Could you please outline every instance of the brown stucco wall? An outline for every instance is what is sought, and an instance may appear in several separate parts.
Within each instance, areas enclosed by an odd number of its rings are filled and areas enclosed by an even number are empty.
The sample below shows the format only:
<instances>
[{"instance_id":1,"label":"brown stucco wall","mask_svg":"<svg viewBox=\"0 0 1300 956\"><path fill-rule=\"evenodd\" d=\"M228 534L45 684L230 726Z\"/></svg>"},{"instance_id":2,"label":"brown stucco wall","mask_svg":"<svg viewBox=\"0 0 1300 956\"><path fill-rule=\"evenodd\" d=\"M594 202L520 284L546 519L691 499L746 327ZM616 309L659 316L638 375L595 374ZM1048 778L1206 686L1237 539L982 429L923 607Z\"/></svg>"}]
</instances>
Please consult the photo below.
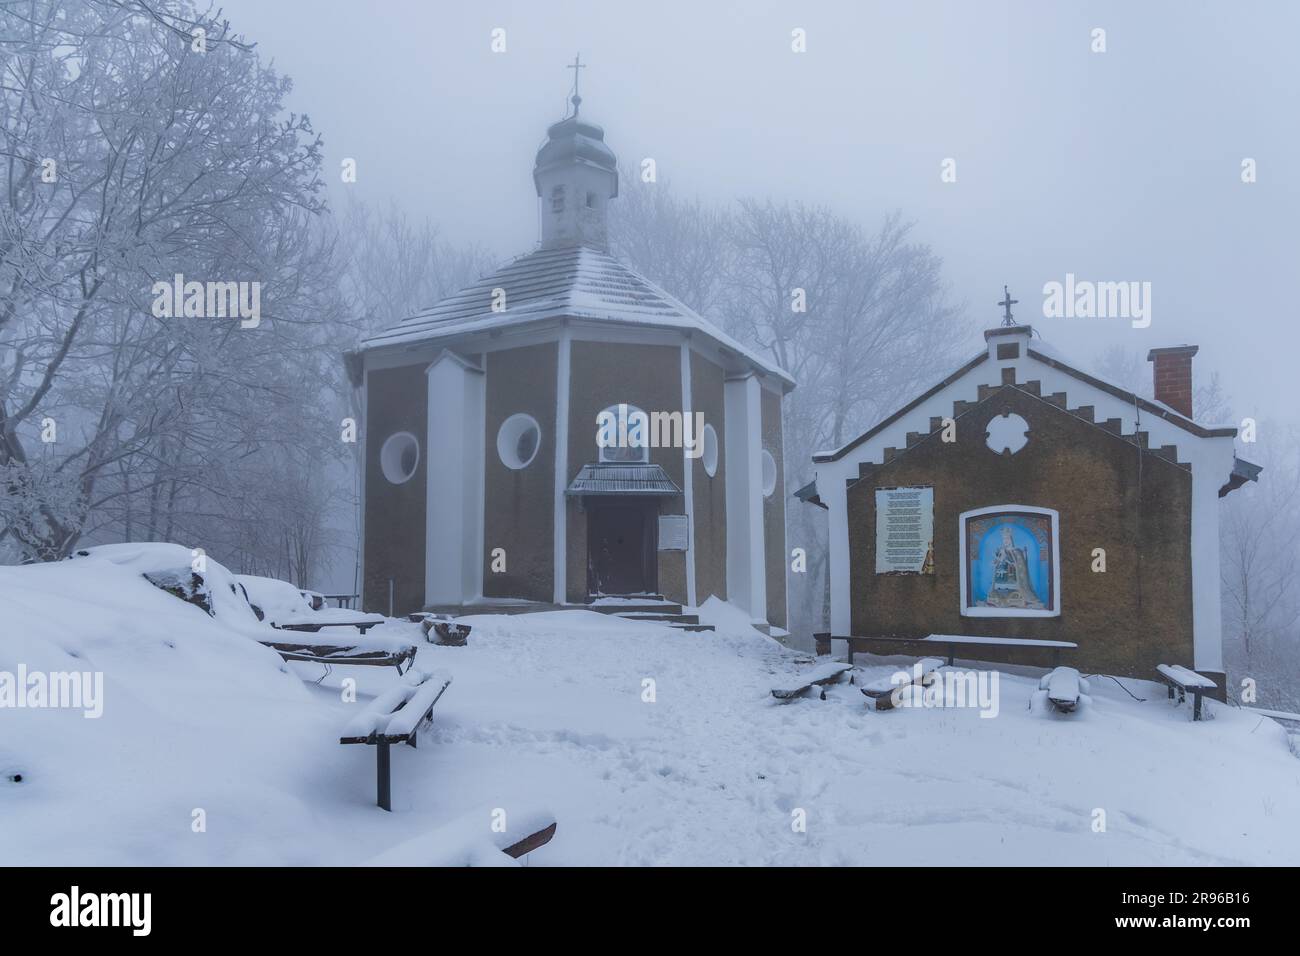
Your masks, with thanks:
<instances>
[{"instance_id":1,"label":"brown stucco wall","mask_svg":"<svg viewBox=\"0 0 1300 956\"><path fill-rule=\"evenodd\" d=\"M693 351L690 357L692 400L693 411L703 412L705 423L714 427L718 440L718 466L714 478L707 477L701 457L692 461L696 592L698 601L703 603L711 594L726 600L726 482L724 369Z\"/></svg>"},{"instance_id":2,"label":"brown stucco wall","mask_svg":"<svg viewBox=\"0 0 1300 956\"><path fill-rule=\"evenodd\" d=\"M367 381L365 456L366 478L363 609L386 614L389 608L389 579L393 579L393 609L398 615L422 609L424 602L427 447L427 395L426 364L368 372ZM400 431L410 431L419 442L421 456L414 476L400 485L393 485L384 477L379 464L380 449L387 438Z\"/></svg>"},{"instance_id":3,"label":"brown stucco wall","mask_svg":"<svg viewBox=\"0 0 1300 956\"><path fill-rule=\"evenodd\" d=\"M1193 664L1190 528L1191 473L1108 432L1019 389L1006 386L957 418L957 442L944 444L937 432L867 474L848 491L851 574L852 627L854 635L905 636L945 633L1070 640L1080 645L1060 660L1088 671L1150 679L1157 662ZM1056 618L979 618L960 615L959 515L967 510L1005 504L1047 507L1060 511L1061 616ZM935 575L875 575L875 488L914 485L934 486ZM1005 407L1027 419L1030 442L1015 455L995 455L984 442L987 422ZM1048 666L1051 652L980 650L967 655L986 660ZM1093 548L1106 549L1107 572L1091 571ZM881 643L870 648L881 653L899 653L899 647Z\"/></svg>"},{"instance_id":4,"label":"brown stucco wall","mask_svg":"<svg viewBox=\"0 0 1300 956\"><path fill-rule=\"evenodd\" d=\"M763 514L764 528L767 619L769 623L782 628L787 627L787 609L785 543L785 501L786 495L781 418L782 412L782 399L780 394L764 389L761 393L761 430L763 447L772 454L775 460L777 481L775 491L764 499Z\"/></svg>"},{"instance_id":5,"label":"brown stucco wall","mask_svg":"<svg viewBox=\"0 0 1300 956\"><path fill-rule=\"evenodd\" d=\"M558 346L548 343L486 353L484 360L486 369L484 595L551 602L554 593L553 510ZM541 436L537 454L529 465L516 471L503 465L497 450L497 434L503 422L516 412L531 415L539 424ZM506 572L492 572L491 552L498 547L506 550Z\"/></svg>"},{"instance_id":6,"label":"brown stucco wall","mask_svg":"<svg viewBox=\"0 0 1300 956\"><path fill-rule=\"evenodd\" d=\"M622 401L648 412L682 410L680 349L675 346L638 345L576 341L571 343L570 370L570 391L569 453L567 481L571 481L583 464L597 460L596 421L599 412ZM567 592L569 601L583 601L586 597L586 517L575 500L568 503L568 543ZM659 552L658 589L669 600L681 603L686 600L684 552ZM660 465L679 488L683 487L683 454L681 448L651 448L649 460ZM660 514L684 514L684 496L680 495L660 499Z\"/></svg>"}]
</instances>

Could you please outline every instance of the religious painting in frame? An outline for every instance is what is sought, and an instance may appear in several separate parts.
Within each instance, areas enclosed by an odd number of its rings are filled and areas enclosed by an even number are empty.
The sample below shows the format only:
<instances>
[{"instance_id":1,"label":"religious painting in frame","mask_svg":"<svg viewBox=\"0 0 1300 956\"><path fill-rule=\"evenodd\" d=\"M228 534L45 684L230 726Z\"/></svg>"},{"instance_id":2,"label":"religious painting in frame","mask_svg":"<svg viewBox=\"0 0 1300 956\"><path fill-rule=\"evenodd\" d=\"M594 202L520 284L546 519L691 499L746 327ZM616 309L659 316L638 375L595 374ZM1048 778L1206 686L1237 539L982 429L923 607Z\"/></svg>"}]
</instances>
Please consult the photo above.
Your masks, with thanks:
<instances>
[{"instance_id":1,"label":"religious painting in frame","mask_svg":"<svg viewBox=\"0 0 1300 956\"><path fill-rule=\"evenodd\" d=\"M961 581L961 614L972 617L1056 617L1060 614L1059 516L1055 510L1021 505L1002 505L965 512L960 515Z\"/></svg>"}]
</instances>

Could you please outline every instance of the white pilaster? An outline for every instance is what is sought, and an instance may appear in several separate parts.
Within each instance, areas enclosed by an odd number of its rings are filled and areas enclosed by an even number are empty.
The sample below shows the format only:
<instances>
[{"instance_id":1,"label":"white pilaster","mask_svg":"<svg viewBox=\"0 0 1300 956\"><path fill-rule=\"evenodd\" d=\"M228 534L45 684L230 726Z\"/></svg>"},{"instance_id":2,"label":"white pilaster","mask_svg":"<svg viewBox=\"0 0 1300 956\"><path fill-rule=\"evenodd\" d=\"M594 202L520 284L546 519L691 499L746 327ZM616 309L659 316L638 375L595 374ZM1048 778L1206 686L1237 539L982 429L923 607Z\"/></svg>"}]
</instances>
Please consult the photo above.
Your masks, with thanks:
<instances>
[{"instance_id":1,"label":"white pilaster","mask_svg":"<svg viewBox=\"0 0 1300 956\"><path fill-rule=\"evenodd\" d=\"M687 602L690 606L697 606L695 551L695 523L693 502L694 468L696 459L689 457L683 448L683 467L684 505L687 518L687 550L685 555ZM688 341L683 341L681 345L681 365L682 411L683 423L692 422L692 392L690 350ZM697 444L697 451L702 449L703 435L694 433L692 428L692 437Z\"/></svg>"},{"instance_id":2,"label":"white pilaster","mask_svg":"<svg viewBox=\"0 0 1300 956\"><path fill-rule=\"evenodd\" d=\"M1220 524L1220 502L1218 491L1232 470L1233 442L1231 438L1206 439L1193 460L1191 535L1194 670L1224 673L1222 627Z\"/></svg>"},{"instance_id":3,"label":"white pilaster","mask_svg":"<svg viewBox=\"0 0 1300 956\"><path fill-rule=\"evenodd\" d=\"M761 402L759 382L753 374L726 380L724 388L726 464L727 564L728 600L748 611L753 619L766 621L765 557L763 520Z\"/></svg>"},{"instance_id":4,"label":"white pilaster","mask_svg":"<svg viewBox=\"0 0 1300 956\"><path fill-rule=\"evenodd\" d=\"M568 443L570 389L571 333L567 327L561 331L557 346L556 417L554 466L553 535L553 568L554 580L553 601L557 604L567 603L567 505L565 492L568 484Z\"/></svg>"},{"instance_id":5,"label":"white pilaster","mask_svg":"<svg viewBox=\"0 0 1300 956\"><path fill-rule=\"evenodd\" d=\"M817 474L817 494L828 509L828 529L830 596L830 631L835 636L847 636L851 634L850 574L850 558L847 504L847 490L842 470L834 465L826 468L819 468Z\"/></svg>"},{"instance_id":6,"label":"white pilaster","mask_svg":"<svg viewBox=\"0 0 1300 956\"><path fill-rule=\"evenodd\" d=\"M443 350L427 368L427 427L424 454L426 466L426 541L425 604L459 604L481 596L483 555L485 383L482 370L451 350Z\"/></svg>"}]
</instances>

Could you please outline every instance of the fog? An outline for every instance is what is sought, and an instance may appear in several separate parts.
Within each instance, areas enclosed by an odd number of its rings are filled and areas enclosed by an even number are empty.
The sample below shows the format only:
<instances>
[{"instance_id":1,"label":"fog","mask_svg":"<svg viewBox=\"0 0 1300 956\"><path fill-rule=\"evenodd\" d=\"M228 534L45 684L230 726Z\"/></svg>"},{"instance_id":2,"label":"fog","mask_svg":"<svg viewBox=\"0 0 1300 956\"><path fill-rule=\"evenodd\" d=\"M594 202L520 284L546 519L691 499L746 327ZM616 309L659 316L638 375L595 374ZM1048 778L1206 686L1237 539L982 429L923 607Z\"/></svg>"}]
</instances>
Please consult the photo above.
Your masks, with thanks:
<instances>
[{"instance_id":1,"label":"fog","mask_svg":"<svg viewBox=\"0 0 1300 956\"><path fill-rule=\"evenodd\" d=\"M449 237L480 241L507 256L529 249L537 234L530 161L548 123L561 117L573 74L564 66L582 51L584 106L625 164L650 155L676 190L719 200L750 193L820 203L870 222L899 207L945 260L952 289L978 327L996 322L1004 282L1021 301L1016 318L1032 322L1052 344L1086 359L1111 342L1142 350L1168 344L1199 343L1198 374L1218 369L1238 415L1293 419L1290 350L1297 342L1292 284L1299 248L1300 190L1288 165L1300 151L1300 74L1293 58L1300 12L1293 4L1233 5L1094 3L1079 8L1033 3L804 4L782 3L375 3L233 0L225 11L297 85L292 99L325 135L329 169L352 156L359 166L355 188L367 200L394 200L441 223ZM1041 314L1042 286L1067 274L1095 280L1152 282L1152 324L1139 330L1123 319L1045 319ZM491 30L505 28L507 52L490 52ZM1258 182L1241 183L1241 161L1257 161ZM957 182L940 182L940 163L955 158ZM790 51L794 28L806 30L807 53ZM1106 30L1106 52L1093 53L1092 29Z\"/></svg>"}]
</instances>

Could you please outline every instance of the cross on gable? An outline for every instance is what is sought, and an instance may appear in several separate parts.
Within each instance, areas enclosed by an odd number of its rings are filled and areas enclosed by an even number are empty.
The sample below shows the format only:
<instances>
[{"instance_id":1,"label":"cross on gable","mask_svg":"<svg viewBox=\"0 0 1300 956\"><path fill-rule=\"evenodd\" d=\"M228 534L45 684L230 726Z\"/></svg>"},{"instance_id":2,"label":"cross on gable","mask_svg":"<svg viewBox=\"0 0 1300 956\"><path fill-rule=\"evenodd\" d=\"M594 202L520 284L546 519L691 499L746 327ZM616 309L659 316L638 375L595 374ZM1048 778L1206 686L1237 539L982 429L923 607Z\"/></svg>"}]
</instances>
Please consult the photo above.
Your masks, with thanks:
<instances>
[{"instance_id":1,"label":"cross on gable","mask_svg":"<svg viewBox=\"0 0 1300 956\"><path fill-rule=\"evenodd\" d=\"M1016 326L1011 310L1011 306L1018 303L1019 300L1011 299L1008 288L1005 284L1004 286L1004 299L996 304L1004 306L1004 316L1002 324L1005 327Z\"/></svg>"}]
</instances>

